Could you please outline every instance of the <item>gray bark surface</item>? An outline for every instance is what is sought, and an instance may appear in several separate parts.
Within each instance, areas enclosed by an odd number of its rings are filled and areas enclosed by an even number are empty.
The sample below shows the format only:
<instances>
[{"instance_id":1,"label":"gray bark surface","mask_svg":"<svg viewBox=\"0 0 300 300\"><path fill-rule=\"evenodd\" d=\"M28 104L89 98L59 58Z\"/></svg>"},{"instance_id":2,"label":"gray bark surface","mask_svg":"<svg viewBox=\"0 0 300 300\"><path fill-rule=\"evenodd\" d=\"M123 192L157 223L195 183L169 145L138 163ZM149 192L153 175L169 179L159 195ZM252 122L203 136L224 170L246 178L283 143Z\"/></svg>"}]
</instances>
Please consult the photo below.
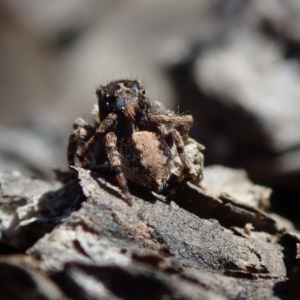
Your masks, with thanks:
<instances>
[{"instance_id":1,"label":"gray bark surface","mask_svg":"<svg viewBox=\"0 0 300 300\"><path fill-rule=\"evenodd\" d=\"M200 187L188 182L179 188L176 198L169 203L159 200L142 188L130 185L134 199L132 208L124 202L112 176L99 176L81 168L77 168L79 180L63 185L57 182L51 183L25 177L19 174L2 173L0 177L1 183L1 198L0 281L5 288L0 288L0 299L189 299L288 299L289 295L298 291L295 283L297 272L298 249L300 244L299 236L288 222L274 215L268 214L261 210L268 205L269 189L251 183L244 172L215 166L204 169L204 179Z\"/></svg>"}]
</instances>

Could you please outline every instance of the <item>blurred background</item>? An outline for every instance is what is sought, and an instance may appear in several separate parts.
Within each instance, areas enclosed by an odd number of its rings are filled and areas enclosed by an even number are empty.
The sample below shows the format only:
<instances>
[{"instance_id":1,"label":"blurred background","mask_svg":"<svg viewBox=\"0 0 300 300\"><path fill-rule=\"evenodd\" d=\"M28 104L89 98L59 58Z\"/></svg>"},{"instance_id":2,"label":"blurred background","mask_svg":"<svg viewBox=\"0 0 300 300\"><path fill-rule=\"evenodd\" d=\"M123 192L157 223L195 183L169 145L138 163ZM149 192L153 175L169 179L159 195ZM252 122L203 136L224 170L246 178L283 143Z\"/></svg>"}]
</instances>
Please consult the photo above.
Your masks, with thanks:
<instances>
[{"instance_id":1,"label":"blurred background","mask_svg":"<svg viewBox=\"0 0 300 300\"><path fill-rule=\"evenodd\" d=\"M300 2L296 0L255 0L251 1L229 0L150 0L85 0L44 1L30 0L0 0L0 170L19 170L24 173L47 179L54 178L51 168L55 166L66 168L66 148L73 121L80 115L89 120L91 107L95 101L94 90L97 83L105 84L113 79L128 78L138 78L144 81L150 98L164 102L169 108L194 114L196 122L190 135L206 146L205 156L206 165L220 164L236 168L246 168L252 181L272 187L274 191L271 209L291 218L297 225L300 206L300 134Z\"/></svg>"}]
</instances>

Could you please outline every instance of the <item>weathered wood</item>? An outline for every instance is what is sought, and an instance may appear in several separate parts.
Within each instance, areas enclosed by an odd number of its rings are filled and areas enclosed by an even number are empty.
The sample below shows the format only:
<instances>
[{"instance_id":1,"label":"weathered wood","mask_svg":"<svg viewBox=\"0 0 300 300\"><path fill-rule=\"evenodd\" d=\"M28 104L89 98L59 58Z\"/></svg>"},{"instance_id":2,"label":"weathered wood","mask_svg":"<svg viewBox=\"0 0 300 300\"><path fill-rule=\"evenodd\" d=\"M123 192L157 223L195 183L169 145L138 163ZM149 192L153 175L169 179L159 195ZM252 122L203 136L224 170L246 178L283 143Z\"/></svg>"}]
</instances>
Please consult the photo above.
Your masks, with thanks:
<instances>
[{"instance_id":1,"label":"weathered wood","mask_svg":"<svg viewBox=\"0 0 300 300\"><path fill-rule=\"evenodd\" d=\"M21 209L35 213L31 215L27 213L17 227L10 231L1 229L2 234L1 243L15 247L14 251L28 250L23 256L12 254L8 256L0 256L0 266L7 271L1 273L1 281L8 289L0 289L0 298L8 299L9 291L14 283L24 290L19 278L14 279L11 274L20 273L30 283L26 292L30 296L35 290L46 299L56 299L49 296L49 289L55 291L58 298L87 299L159 299L164 295L172 299L280 299L287 294L289 273L296 258L295 249L298 242L295 234L283 234L281 225L269 215L257 208L262 202L267 203L267 190L252 185L243 172L216 167L207 170L210 180L203 182L203 188L187 184L174 200L169 204L157 199L142 188L130 186L134 199L132 208L122 200L122 196L111 176L101 177L78 167L79 183L74 181L62 186L57 183L51 184L23 177L5 174L0 177L2 194L0 210L2 221L10 204L19 218ZM227 200L231 197L229 187L232 176L237 179L232 182L233 186L240 182L239 195L245 200L252 190L257 190L247 204L240 202L238 196L233 200ZM225 223L222 217L229 202L238 209L231 215L231 224ZM219 195L218 182L228 182L226 201ZM253 215L253 227L235 220L245 218L245 212ZM272 221L268 226L260 227L255 224L262 216ZM24 189L23 202L14 202L13 195L21 194ZM37 232L30 244L24 243L33 229ZM19 186L19 193L8 187ZM185 203L192 203L187 210L183 208ZM35 210L29 209L34 204ZM18 234L13 232L18 228Z\"/></svg>"}]
</instances>

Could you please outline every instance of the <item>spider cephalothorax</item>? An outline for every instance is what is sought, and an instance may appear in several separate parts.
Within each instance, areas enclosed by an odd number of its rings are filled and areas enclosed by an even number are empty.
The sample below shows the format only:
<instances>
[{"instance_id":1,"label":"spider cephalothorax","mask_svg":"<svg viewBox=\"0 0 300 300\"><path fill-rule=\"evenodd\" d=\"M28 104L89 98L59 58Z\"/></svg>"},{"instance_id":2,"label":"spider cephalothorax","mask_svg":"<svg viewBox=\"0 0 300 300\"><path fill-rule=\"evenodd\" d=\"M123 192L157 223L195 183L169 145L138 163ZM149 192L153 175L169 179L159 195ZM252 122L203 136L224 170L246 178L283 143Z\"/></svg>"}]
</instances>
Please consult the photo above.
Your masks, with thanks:
<instances>
[{"instance_id":1,"label":"spider cephalothorax","mask_svg":"<svg viewBox=\"0 0 300 300\"><path fill-rule=\"evenodd\" d=\"M193 120L191 115L178 115L173 112L165 110L163 105L159 101L151 102L146 95L142 83L138 80L117 80L96 88L96 93L98 97L98 111L94 109L95 119L95 126L90 126L81 119L77 119L74 125L74 130L70 137L68 149L69 165L75 165L74 157L78 158L82 167L87 167L91 164L99 164L107 162L116 176L118 182L127 201L130 201L130 194L128 190L126 178L133 182L159 192L169 187L167 183L171 175L171 169L173 165L173 156L170 148L175 145L182 164L182 169L176 182L182 182L186 173L190 170L191 164L185 152L182 136L176 128L179 128L181 132L187 132L192 124Z\"/></svg>"},{"instance_id":2,"label":"spider cephalothorax","mask_svg":"<svg viewBox=\"0 0 300 300\"><path fill-rule=\"evenodd\" d=\"M121 117L124 116L128 121L130 120L134 123L133 113L138 110L139 100L141 96L145 94L145 91L142 84L139 80L117 80L111 82L105 86L98 85L96 89L96 93L98 97L99 103L98 101L99 106L100 120L104 120L105 117L110 113L114 113Z\"/></svg>"}]
</instances>

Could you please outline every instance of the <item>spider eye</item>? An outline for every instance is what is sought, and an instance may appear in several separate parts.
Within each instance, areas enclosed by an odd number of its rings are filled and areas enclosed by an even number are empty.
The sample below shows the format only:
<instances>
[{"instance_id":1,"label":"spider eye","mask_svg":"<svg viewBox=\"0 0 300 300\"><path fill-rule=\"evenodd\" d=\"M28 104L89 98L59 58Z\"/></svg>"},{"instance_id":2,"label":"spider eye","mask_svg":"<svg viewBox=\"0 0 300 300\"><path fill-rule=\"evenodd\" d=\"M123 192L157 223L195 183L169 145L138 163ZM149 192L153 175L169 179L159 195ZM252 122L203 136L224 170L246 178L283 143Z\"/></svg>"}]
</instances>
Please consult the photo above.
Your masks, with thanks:
<instances>
[{"instance_id":1,"label":"spider eye","mask_svg":"<svg viewBox=\"0 0 300 300\"><path fill-rule=\"evenodd\" d=\"M113 106L116 101L115 97L109 96L111 95L106 95L105 100L104 98L104 103L106 104L104 104L107 108L108 109L110 110L112 106Z\"/></svg>"}]
</instances>

